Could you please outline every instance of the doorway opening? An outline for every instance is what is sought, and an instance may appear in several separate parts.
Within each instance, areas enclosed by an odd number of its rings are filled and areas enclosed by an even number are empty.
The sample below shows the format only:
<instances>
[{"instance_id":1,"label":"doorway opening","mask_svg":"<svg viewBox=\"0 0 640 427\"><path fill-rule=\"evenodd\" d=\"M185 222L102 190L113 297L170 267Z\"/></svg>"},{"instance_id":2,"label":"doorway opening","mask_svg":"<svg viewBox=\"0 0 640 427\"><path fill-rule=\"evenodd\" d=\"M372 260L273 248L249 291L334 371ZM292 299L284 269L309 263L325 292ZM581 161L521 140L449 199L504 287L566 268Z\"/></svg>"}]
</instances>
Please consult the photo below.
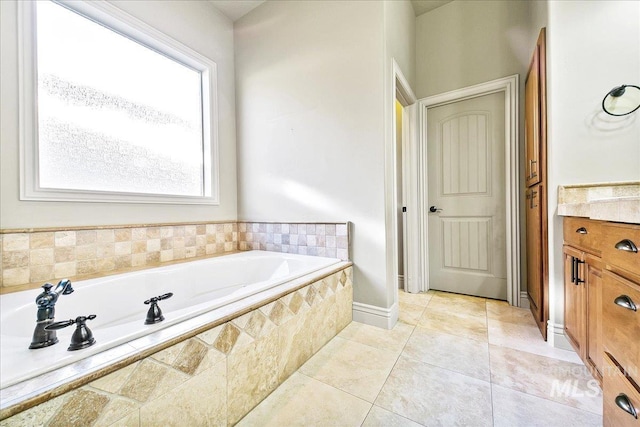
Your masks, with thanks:
<instances>
[{"instance_id":1,"label":"doorway opening","mask_svg":"<svg viewBox=\"0 0 640 427\"><path fill-rule=\"evenodd\" d=\"M398 248L397 254L398 284L398 289L405 289L405 272L407 269L406 248L405 244L406 240L406 223L405 219L406 211L406 206L404 202L404 198L406 194L405 187L406 185L403 164L405 163L403 145L403 129L404 107L396 95L395 104L395 189L396 194L394 211L396 212L397 227L396 232L396 244Z\"/></svg>"},{"instance_id":2,"label":"doorway opening","mask_svg":"<svg viewBox=\"0 0 640 427\"><path fill-rule=\"evenodd\" d=\"M420 292L422 278L418 269L420 265L419 254L416 250L419 240L419 231L415 228L418 224L418 183L416 166L411 159L417 158L418 141L417 122L417 100L409 84L395 60L392 60L392 73L391 86L387 96L390 131L385 149L385 188L387 252L387 288L392 320L387 324L392 328L398 315L398 289L414 293Z\"/></svg>"}]
</instances>

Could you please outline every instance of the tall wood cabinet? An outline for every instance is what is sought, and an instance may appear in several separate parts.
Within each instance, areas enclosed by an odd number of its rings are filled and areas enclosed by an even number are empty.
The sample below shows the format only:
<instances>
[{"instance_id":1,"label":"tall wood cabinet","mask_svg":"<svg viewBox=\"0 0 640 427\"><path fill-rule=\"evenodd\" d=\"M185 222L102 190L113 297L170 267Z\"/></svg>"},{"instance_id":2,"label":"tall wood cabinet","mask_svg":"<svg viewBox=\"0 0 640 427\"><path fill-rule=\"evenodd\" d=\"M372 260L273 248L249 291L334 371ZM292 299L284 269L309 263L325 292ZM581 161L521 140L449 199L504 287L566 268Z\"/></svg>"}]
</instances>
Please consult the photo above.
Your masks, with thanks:
<instances>
[{"instance_id":1,"label":"tall wood cabinet","mask_svg":"<svg viewBox=\"0 0 640 427\"><path fill-rule=\"evenodd\" d=\"M527 262L527 294L533 316L545 340L547 336L548 302L547 209L546 176L546 135L547 131L546 114L546 42L544 27L540 32L530 65L525 85L525 171Z\"/></svg>"}]
</instances>

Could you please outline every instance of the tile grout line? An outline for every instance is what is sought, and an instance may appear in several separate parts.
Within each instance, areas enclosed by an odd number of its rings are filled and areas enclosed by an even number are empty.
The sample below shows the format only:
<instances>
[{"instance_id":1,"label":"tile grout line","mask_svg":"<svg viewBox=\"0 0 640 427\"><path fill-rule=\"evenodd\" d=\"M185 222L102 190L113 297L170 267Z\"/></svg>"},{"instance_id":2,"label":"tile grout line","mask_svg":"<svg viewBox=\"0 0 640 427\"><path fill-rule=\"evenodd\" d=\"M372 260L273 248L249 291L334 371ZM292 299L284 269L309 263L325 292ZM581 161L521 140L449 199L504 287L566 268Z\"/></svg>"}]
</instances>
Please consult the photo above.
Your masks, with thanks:
<instances>
[{"instance_id":1,"label":"tile grout line","mask_svg":"<svg viewBox=\"0 0 640 427\"><path fill-rule=\"evenodd\" d=\"M377 400L388 381L400 358L403 354L409 341L413 335L418 325L411 325L401 322L412 328L410 333L401 350L398 354L394 363L391 369L387 375L380 389L373 400L372 406L369 411L367 417L375 405L375 403ZM416 423L422 425L422 423L413 420L386 408L379 407L390 412L395 415ZM427 302L420 314L418 321L424 314L432 298L430 298Z\"/></svg>"},{"instance_id":2,"label":"tile grout line","mask_svg":"<svg viewBox=\"0 0 640 427\"><path fill-rule=\"evenodd\" d=\"M317 378L315 378L300 371L295 371L298 373L312 380L319 382L340 392L345 393L362 401L373 406L374 403L367 400L350 392L344 390L331 384L329 384ZM270 394L267 398L271 396Z\"/></svg>"}]
</instances>

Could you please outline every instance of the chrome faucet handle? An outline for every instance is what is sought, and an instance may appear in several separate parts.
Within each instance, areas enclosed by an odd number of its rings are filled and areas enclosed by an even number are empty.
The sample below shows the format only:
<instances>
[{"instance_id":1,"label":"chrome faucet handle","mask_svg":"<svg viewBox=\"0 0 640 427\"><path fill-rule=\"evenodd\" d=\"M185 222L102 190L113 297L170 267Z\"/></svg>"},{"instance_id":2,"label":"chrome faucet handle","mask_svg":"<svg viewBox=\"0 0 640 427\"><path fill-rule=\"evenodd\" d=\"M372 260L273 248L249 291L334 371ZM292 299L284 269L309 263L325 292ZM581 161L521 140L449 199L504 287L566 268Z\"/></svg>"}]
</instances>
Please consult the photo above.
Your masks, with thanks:
<instances>
[{"instance_id":1,"label":"chrome faucet handle","mask_svg":"<svg viewBox=\"0 0 640 427\"><path fill-rule=\"evenodd\" d=\"M86 316L79 316L74 319L52 323L44 328L46 330L56 330L65 328L74 324L78 325L71 338L71 342L68 348L68 351L73 351L86 348L92 346L96 342L90 329L86 325L86 321L95 319L97 316L94 314Z\"/></svg>"},{"instance_id":2,"label":"chrome faucet handle","mask_svg":"<svg viewBox=\"0 0 640 427\"><path fill-rule=\"evenodd\" d=\"M157 303L162 300L167 299L173 296L173 293L167 293L156 297L153 297L143 302L147 305L151 304L148 310L144 324L148 325L158 323L164 320L164 317L160 308Z\"/></svg>"}]
</instances>

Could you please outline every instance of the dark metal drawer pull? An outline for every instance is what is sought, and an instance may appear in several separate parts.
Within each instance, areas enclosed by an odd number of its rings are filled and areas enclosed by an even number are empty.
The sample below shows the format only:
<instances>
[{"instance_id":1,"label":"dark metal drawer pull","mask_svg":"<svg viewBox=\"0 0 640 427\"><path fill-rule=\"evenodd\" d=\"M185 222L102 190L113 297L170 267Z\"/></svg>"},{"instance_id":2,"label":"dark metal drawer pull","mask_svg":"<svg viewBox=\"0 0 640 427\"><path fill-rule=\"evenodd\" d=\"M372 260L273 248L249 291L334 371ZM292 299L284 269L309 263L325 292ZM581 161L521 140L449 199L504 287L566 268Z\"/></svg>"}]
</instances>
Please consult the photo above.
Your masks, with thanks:
<instances>
[{"instance_id":1,"label":"dark metal drawer pull","mask_svg":"<svg viewBox=\"0 0 640 427\"><path fill-rule=\"evenodd\" d=\"M636 253L638 252L638 248L636 246L632 241L628 239L625 239L621 241L617 243L616 242L615 248L623 251Z\"/></svg>"},{"instance_id":2,"label":"dark metal drawer pull","mask_svg":"<svg viewBox=\"0 0 640 427\"><path fill-rule=\"evenodd\" d=\"M576 233L583 234L588 234L587 229L585 227L581 227L576 230Z\"/></svg>"},{"instance_id":3,"label":"dark metal drawer pull","mask_svg":"<svg viewBox=\"0 0 640 427\"><path fill-rule=\"evenodd\" d=\"M571 257L571 283L575 283L576 281L576 259L575 257Z\"/></svg>"},{"instance_id":4,"label":"dark metal drawer pull","mask_svg":"<svg viewBox=\"0 0 640 427\"><path fill-rule=\"evenodd\" d=\"M575 284L578 285L585 282L583 278L582 280L580 277L580 272L579 265L584 263L586 262L579 259L580 258L575 258L576 266L576 280Z\"/></svg>"},{"instance_id":5,"label":"dark metal drawer pull","mask_svg":"<svg viewBox=\"0 0 640 427\"><path fill-rule=\"evenodd\" d=\"M615 304L626 309L632 310L633 311L637 311L637 308L635 304L629 296L625 295L619 295L614 301Z\"/></svg>"},{"instance_id":6,"label":"dark metal drawer pull","mask_svg":"<svg viewBox=\"0 0 640 427\"><path fill-rule=\"evenodd\" d=\"M615 402L617 406L632 416L637 419L638 418L636 409L634 407L631 403L628 397L623 393L621 393L615 398Z\"/></svg>"}]
</instances>

